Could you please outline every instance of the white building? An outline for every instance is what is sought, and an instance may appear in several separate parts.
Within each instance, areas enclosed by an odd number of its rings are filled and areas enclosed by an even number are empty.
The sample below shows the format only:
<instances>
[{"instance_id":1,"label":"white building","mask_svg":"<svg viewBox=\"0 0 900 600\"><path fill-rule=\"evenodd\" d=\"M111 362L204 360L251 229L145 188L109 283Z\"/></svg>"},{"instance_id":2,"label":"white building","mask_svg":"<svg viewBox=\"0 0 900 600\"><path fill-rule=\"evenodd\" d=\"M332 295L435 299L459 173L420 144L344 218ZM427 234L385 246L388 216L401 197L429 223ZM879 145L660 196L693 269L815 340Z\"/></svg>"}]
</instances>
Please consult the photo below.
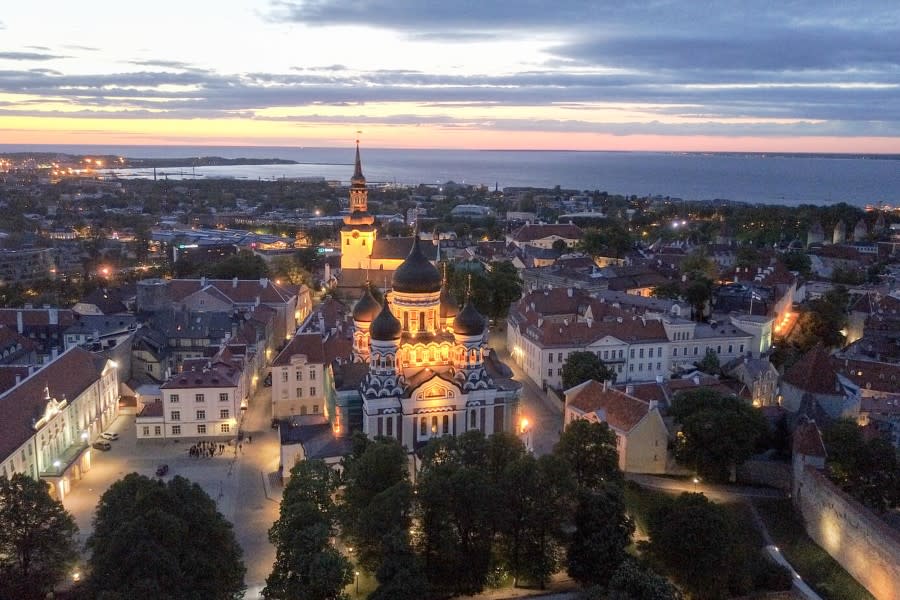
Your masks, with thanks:
<instances>
[{"instance_id":1,"label":"white building","mask_svg":"<svg viewBox=\"0 0 900 600\"><path fill-rule=\"evenodd\" d=\"M69 492L72 482L80 479L91 466L91 444L118 416L119 382L118 364L80 348L71 348L0 396L0 476L22 473L51 483L51 495L61 500Z\"/></svg>"},{"instance_id":2,"label":"white building","mask_svg":"<svg viewBox=\"0 0 900 600\"><path fill-rule=\"evenodd\" d=\"M241 415L242 403L249 385L249 374L243 370L243 360L231 357L227 350L223 350L214 359L192 361L186 364L183 372L174 375L160 387L162 402L144 405L136 420L136 432L139 439L150 438L230 438L236 435Z\"/></svg>"},{"instance_id":3,"label":"white building","mask_svg":"<svg viewBox=\"0 0 900 600\"><path fill-rule=\"evenodd\" d=\"M636 309L629 310L577 289L558 288L531 292L510 308L507 331L507 344L512 358L537 385L562 388L562 367L570 354L579 351L591 351L616 373L616 382L654 381L658 376L667 377L673 373L690 367L705 356L707 349L716 352L721 364L748 353L757 356L764 350L756 340L760 336L739 327L733 321L705 324L653 312L638 313Z\"/></svg>"},{"instance_id":4,"label":"white building","mask_svg":"<svg viewBox=\"0 0 900 600\"><path fill-rule=\"evenodd\" d=\"M327 368L323 338L321 332L297 334L274 360L272 366L272 417L283 418L296 415L316 415L325 413L326 375Z\"/></svg>"}]
</instances>

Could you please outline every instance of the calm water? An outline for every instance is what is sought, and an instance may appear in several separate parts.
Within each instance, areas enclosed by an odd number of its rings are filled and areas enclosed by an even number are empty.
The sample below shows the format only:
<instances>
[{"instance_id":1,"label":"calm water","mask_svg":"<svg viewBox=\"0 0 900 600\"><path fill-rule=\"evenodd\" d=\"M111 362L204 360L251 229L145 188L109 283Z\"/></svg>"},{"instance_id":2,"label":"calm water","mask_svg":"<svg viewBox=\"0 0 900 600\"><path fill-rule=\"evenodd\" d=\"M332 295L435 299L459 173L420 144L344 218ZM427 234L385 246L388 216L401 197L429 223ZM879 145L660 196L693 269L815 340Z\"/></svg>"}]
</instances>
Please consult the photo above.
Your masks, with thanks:
<instances>
[{"instance_id":1,"label":"calm water","mask_svg":"<svg viewBox=\"0 0 900 600\"><path fill-rule=\"evenodd\" d=\"M424 150L362 149L363 170L370 183L391 182L402 184L457 182L488 185L554 187L643 195L665 195L687 199L727 199L741 201L795 205L802 203L826 204L842 201L858 205L884 203L900 205L900 160L887 159L715 154L681 154L638 152L607 152ZM0 145L0 152L27 151L56 151L77 154L107 154L147 158L182 158L194 156L219 156L227 158L278 158L295 160L303 164L195 168L196 176L248 178L313 177L347 181L352 173L353 148L104 146L22 146ZM191 177L191 168L160 168L157 174L168 173L168 178ZM125 176L152 176L152 169L121 173Z\"/></svg>"}]
</instances>

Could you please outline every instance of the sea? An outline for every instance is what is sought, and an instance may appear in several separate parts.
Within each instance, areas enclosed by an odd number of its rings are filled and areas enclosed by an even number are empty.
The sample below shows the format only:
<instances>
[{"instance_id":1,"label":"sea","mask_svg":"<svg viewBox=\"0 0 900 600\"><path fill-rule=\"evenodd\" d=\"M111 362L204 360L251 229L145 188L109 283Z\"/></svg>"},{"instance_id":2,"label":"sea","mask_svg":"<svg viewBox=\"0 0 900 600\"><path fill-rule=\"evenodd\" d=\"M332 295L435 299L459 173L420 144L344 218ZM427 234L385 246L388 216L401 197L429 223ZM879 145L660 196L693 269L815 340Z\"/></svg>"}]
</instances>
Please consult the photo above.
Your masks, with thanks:
<instances>
[{"instance_id":1,"label":"sea","mask_svg":"<svg viewBox=\"0 0 900 600\"><path fill-rule=\"evenodd\" d=\"M606 191L611 194L672 197L687 200L718 200L789 205L846 203L859 206L900 205L900 156L638 152L379 149L365 147L361 150L364 175L371 184L390 183L404 185L456 183L479 184L491 187L535 187ZM353 173L354 148L279 147L8 145L0 145L0 152L51 152L126 156L132 158L187 158L205 156L229 158L276 158L298 161L293 165L265 165L157 168L157 176L171 179L198 178L225 178L272 180L283 178L319 178L347 181ZM119 178L153 177L153 169L126 169L114 171Z\"/></svg>"}]
</instances>

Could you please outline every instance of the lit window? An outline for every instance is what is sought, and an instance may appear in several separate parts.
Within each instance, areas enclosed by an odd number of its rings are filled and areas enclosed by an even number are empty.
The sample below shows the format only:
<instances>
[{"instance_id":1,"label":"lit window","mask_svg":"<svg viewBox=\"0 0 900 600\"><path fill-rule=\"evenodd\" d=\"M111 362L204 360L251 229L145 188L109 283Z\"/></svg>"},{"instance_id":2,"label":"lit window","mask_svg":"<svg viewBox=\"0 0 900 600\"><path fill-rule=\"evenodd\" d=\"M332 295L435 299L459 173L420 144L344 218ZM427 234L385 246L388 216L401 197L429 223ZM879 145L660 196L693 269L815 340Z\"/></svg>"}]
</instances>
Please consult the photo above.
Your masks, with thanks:
<instances>
[{"instance_id":1,"label":"lit window","mask_svg":"<svg viewBox=\"0 0 900 600\"><path fill-rule=\"evenodd\" d=\"M230 431L230 424L226 423L220 425L220 432L223 433L229 433Z\"/></svg>"}]
</instances>

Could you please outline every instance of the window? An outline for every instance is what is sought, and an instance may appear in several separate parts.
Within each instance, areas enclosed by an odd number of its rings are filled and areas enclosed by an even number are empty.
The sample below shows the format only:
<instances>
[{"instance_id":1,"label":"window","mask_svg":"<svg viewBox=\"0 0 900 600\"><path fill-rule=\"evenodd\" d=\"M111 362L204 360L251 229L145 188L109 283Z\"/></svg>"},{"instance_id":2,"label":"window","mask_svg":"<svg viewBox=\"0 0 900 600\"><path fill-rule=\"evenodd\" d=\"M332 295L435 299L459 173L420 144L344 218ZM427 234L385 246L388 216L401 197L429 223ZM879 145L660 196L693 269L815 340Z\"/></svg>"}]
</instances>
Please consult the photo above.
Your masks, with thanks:
<instances>
[{"instance_id":1,"label":"window","mask_svg":"<svg viewBox=\"0 0 900 600\"><path fill-rule=\"evenodd\" d=\"M656 370L658 371L661 370L661 363L657 362L656 366Z\"/></svg>"},{"instance_id":2,"label":"window","mask_svg":"<svg viewBox=\"0 0 900 600\"><path fill-rule=\"evenodd\" d=\"M313 411L312 409L313 414L319 414L319 405L315 404L314 406L313 404Z\"/></svg>"},{"instance_id":3,"label":"window","mask_svg":"<svg viewBox=\"0 0 900 600\"><path fill-rule=\"evenodd\" d=\"M177 403L181 400L179 400L179 395L177 394L171 394L170 397L170 402L173 403Z\"/></svg>"},{"instance_id":4,"label":"window","mask_svg":"<svg viewBox=\"0 0 900 600\"><path fill-rule=\"evenodd\" d=\"M219 396L219 401L222 402L227 402L228 400L228 393L220 393Z\"/></svg>"},{"instance_id":5,"label":"window","mask_svg":"<svg viewBox=\"0 0 900 600\"><path fill-rule=\"evenodd\" d=\"M639 356L640 358L644 358L644 350L645 349L641 348L639 350Z\"/></svg>"},{"instance_id":6,"label":"window","mask_svg":"<svg viewBox=\"0 0 900 600\"><path fill-rule=\"evenodd\" d=\"M425 436L427 433L427 424L426 419L427 418L424 417L420 418L420 436Z\"/></svg>"},{"instance_id":7,"label":"window","mask_svg":"<svg viewBox=\"0 0 900 600\"><path fill-rule=\"evenodd\" d=\"M633 372L634 369L634 365L633 364L629 364L629 372Z\"/></svg>"},{"instance_id":8,"label":"window","mask_svg":"<svg viewBox=\"0 0 900 600\"><path fill-rule=\"evenodd\" d=\"M657 355L658 357L662 357L663 356L662 347L658 347L657 350Z\"/></svg>"},{"instance_id":9,"label":"window","mask_svg":"<svg viewBox=\"0 0 900 600\"><path fill-rule=\"evenodd\" d=\"M438 430L438 417L434 415L431 419L431 430L432 434L436 434Z\"/></svg>"},{"instance_id":10,"label":"window","mask_svg":"<svg viewBox=\"0 0 900 600\"><path fill-rule=\"evenodd\" d=\"M548 357L548 361L549 363L553 363L553 353L549 353Z\"/></svg>"},{"instance_id":11,"label":"window","mask_svg":"<svg viewBox=\"0 0 900 600\"><path fill-rule=\"evenodd\" d=\"M226 423L220 425L220 432L223 433L229 433L230 431L230 424Z\"/></svg>"},{"instance_id":12,"label":"window","mask_svg":"<svg viewBox=\"0 0 900 600\"><path fill-rule=\"evenodd\" d=\"M552 376L553 374L553 370L551 367L549 370L548 368L547 374L548 376Z\"/></svg>"},{"instance_id":13,"label":"window","mask_svg":"<svg viewBox=\"0 0 900 600\"><path fill-rule=\"evenodd\" d=\"M195 397L195 402L200 403L206 402L205 401L205 399L204 394L196 394Z\"/></svg>"},{"instance_id":14,"label":"window","mask_svg":"<svg viewBox=\"0 0 900 600\"><path fill-rule=\"evenodd\" d=\"M696 345L693 349L693 352L694 356L697 356L699 351L699 347L697 346Z\"/></svg>"},{"instance_id":15,"label":"window","mask_svg":"<svg viewBox=\"0 0 900 600\"><path fill-rule=\"evenodd\" d=\"M470 413L470 428L475 428L476 426L477 413L476 410L471 410Z\"/></svg>"},{"instance_id":16,"label":"window","mask_svg":"<svg viewBox=\"0 0 900 600\"><path fill-rule=\"evenodd\" d=\"M286 369L283 369L282 372L282 382L285 383L287 382L289 377L288 373Z\"/></svg>"},{"instance_id":17,"label":"window","mask_svg":"<svg viewBox=\"0 0 900 600\"><path fill-rule=\"evenodd\" d=\"M720 344L718 347L717 345L717 354L721 354L722 350L722 348Z\"/></svg>"},{"instance_id":18,"label":"window","mask_svg":"<svg viewBox=\"0 0 900 600\"><path fill-rule=\"evenodd\" d=\"M728 353L732 353L733 351L733 345L729 344L728 349Z\"/></svg>"},{"instance_id":19,"label":"window","mask_svg":"<svg viewBox=\"0 0 900 600\"><path fill-rule=\"evenodd\" d=\"M604 349L602 359L606 360L608 357L609 352L605 350Z\"/></svg>"},{"instance_id":20,"label":"window","mask_svg":"<svg viewBox=\"0 0 900 600\"><path fill-rule=\"evenodd\" d=\"M638 371L643 371L643 363L639 363L638 366Z\"/></svg>"},{"instance_id":21,"label":"window","mask_svg":"<svg viewBox=\"0 0 900 600\"><path fill-rule=\"evenodd\" d=\"M314 368L310 368L309 373L309 377L310 381L315 381L316 379L316 372Z\"/></svg>"},{"instance_id":22,"label":"window","mask_svg":"<svg viewBox=\"0 0 900 600\"><path fill-rule=\"evenodd\" d=\"M180 419L180 411L171 411L170 418L170 420L175 421L179 421Z\"/></svg>"},{"instance_id":23,"label":"window","mask_svg":"<svg viewBox=\"0 0 900 600\"><path fill-rule=\"evenodd\" d=\"M200 410L196 411L196 419L199 420L204 420L206 419L206 415L205 410Z\"/></svg>"},{"instance_id":24,"label":"window","mask_svg":"<svg viewBox=\"0 0 900 600\"><path fill-rule=\"evenodd\" d=\"M387 417L386 420L386 435L389 437L393 437L393 421L394 421L393 417Z\"/></svg>"},{"instance_id":25,"label":"window","mask_svg":"<svg viewBox=\"0 0 900 600\"><path fill-rule=\"evenodd\" d=\"M442 422L442 431L444 435L449 434L449 416L447 415L443 415Z\"/></svg>"},{"instance_id":26,"label":"window","mask_svg":"<svg viewBox=\"0 0 900 600\"><path fill-rule=\"evenodd\" d=\"M618 352L618 358L621 359L624 357L624 350L620 349Z\"/></svg>"},{"instance_id":27,"label":"window","mask_svg":"<svg viewBox=\"0 0 900 600\"><path fill-rule=\"evenodd\" d=\"M296 390L296 397L298 398L302 398L303 396L301 387L297 387Z\"/></svg>"},{"instance_id":28,"label":"window","mask_svg":"<svg viewBox=\"0 0 900 600\"><path fill-rule=\"evenodd\" d=\"M557 370L557 376L561 376L561 372L562 370L563 369L559 368Z\"/></svg>"},{"instance_id":29,"label":"window","mask_svg":"<svg viewBox=\"0 0 900 600\"><path fill-rule=\"evenodd\" d=\"M150 432L150 427L148 426L143 426L142 431L144 436L149 436Z\"/></svg>"},{"instance_id":30,"label":"window","mask_svg":"<svg viewBox=\"0 0 900 600\"><path fill-rule=\"evenodd\" d=\"M181 429L180 425L175 425L177 426L172 426L172 434L175 435L180 435L181 433Z\"/></svg>"},{"instance_id":31,"label":"window","mask_svg":"<svg viewBox=\"0 0 900 600\"><path fill-rule=\"evenodd\" d=\"M298 382L303 380L302 376L302 372L299 368L295 373L295 380L298 381Z\"/></svg>"},{"instance_id":32,"label":"window","mask_svg":"<svg viewBox=\"0 0 900 600\"><path fill-rule=\"evenodd\" d=\"M197 433L200 434L206 434L206 426L205 424L201 424L197 426Z\"/></svg>"},{"instance_id":33,"label":"window","mask_svg":"<svg viewBox=\"0 0 900 600\"><path fill-rule=\"evenodd\" d=\"M635 349L634 348L630 349L629 355L631 359L635 358Z\"/></svg>"},{"instance_id":34,"label":"window","mask_svg":"<svg viewBox=\"0 0 900 600\"><path fill-rule=\"evenodd\" d=\"M557 355L557 359L559 363L563 362L562 354L560 351Z\"/></svg>"},{"instance_id":35,"label":"window","mask_svg":"<svg viewBox=\"0 0 900 600\"><path fill-rule=\"evenodd\" d=\"M154 429L154 435L158 436L161 435L161 426L155 426Z\"/></svg>"},{"instance_id":36,"label":"window","mask_svg":"<svg viewBox=\"0 0 900 600\"><path fill-rule=\"evenodd\" d=\"M678 349L679 348L675 347L673 349L673 356L678 356Z\"/></svg>"},{"instance_id":37,"label":"window","mask_svg":"<svg viewBox=\"0 0 900 600\"><path fill-rule=\"evenodd\" d=\"M653 348L649 348L648 351L648 358L653 358L654 354L654 350Z\"/></svg>"},{"instance_id":38,"label":"window","mask_svg":"<svg viewBox=\"0 0 900 600\"><path fill-rule=\"evenodd\" d=\"M230 418L230 411L227 409L224 409L220 410L220 418L222 419L226 419Z\"/></svg>"},{"instance_id":39,"label":"window","mask_svg":"<svg viewBox=\"0 0 900 600\"><path fill-rule=\"evenodd\" d=\"M739 347L739 352L742 353L744 352L744 344L741 344Z\"/></svg>"},{"instance_id":40,"label":"window","mask_svg":"<svg viewBox=\"0 0 900 600\"><path fill-rule=\"evenodd\" d=\"M310 396L313 397L316 395L316 389L315 387L311 387L309 388Z\"/></svg>"}]
</instances>

